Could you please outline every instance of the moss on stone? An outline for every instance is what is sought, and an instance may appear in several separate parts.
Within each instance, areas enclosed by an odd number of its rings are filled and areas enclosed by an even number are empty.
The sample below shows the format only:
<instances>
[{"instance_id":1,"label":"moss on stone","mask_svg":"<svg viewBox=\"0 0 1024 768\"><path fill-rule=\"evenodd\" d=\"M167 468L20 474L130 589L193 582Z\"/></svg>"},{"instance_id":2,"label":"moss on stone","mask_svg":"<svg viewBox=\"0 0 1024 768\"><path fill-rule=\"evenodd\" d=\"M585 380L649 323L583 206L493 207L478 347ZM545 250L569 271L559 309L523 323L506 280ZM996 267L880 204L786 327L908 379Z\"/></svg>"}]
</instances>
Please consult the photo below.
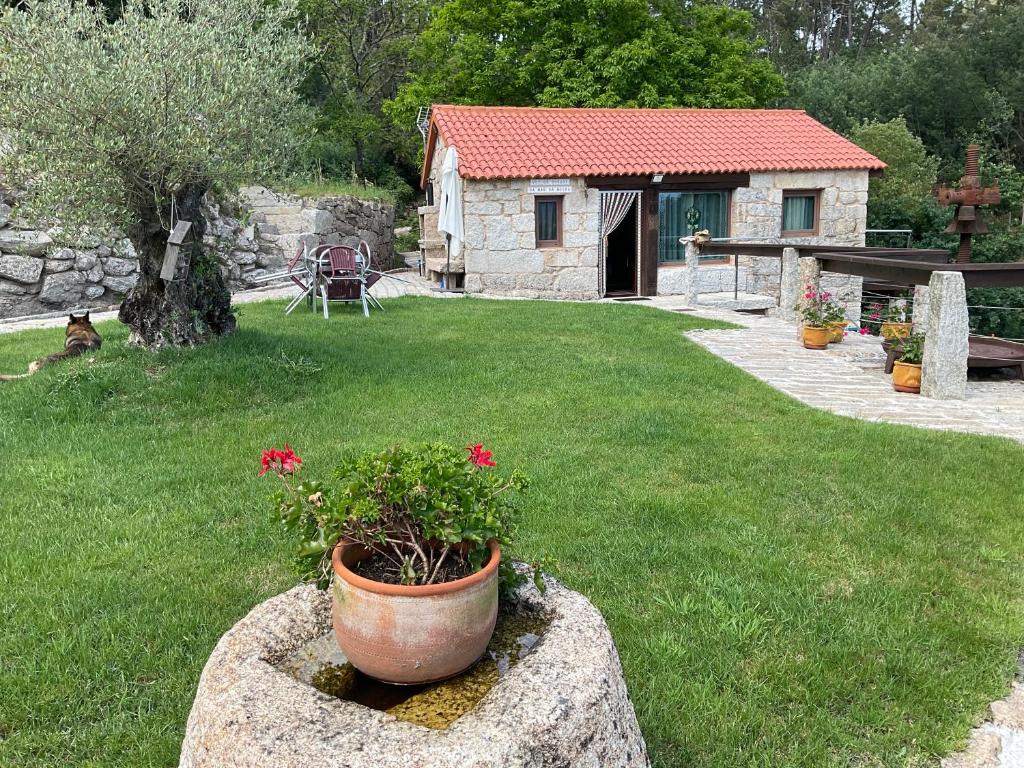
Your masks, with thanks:
<instances>
[{"instance_id":1,"label":"moss on stone","mask_svg":"<svg viewBox=\"0 0 1024 768\"><path fill-rule=\"evenodd\" d=\"M311 677L312 686L323 693L387 712L400 720L435 729L445 729L477 705L507 671L529 652L540 638L550 619L539 612L499 613L494 633L483 657L465 672L451 679L425 686L398 686L384 684L366 677L350 664L327 664Z\"/></svg>"}]
</instances>

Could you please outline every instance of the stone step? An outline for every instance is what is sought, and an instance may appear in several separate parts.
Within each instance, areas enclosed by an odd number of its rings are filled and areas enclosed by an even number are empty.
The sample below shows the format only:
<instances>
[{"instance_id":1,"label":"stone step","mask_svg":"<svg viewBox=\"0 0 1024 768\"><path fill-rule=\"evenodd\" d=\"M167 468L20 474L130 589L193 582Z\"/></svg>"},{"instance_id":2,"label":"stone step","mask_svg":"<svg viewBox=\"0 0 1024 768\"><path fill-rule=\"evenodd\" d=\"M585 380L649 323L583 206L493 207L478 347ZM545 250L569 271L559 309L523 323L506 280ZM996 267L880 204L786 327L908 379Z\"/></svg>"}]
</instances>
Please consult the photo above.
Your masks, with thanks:
<instances>
[{"instance_id":1,"label":"stone step","mask_svg":"<svg viewBox=\"0 0 1024 768\"><path fill-rule=\"evenodd\" d=\"M253 210L267 217L288 216L299 215L304 208L300 205L274 205L272 206L253 206Z\"/></svg>"},{"instance_id":2,"label":"stone step","mask_svg":"<svg viewBox=\"0 0 1024 768\"><path fill-rule=\"evenodd\" d=\"M297 198L286 194L278 193L261 186L241 187L239 191L240 196L244 203L251 207L269 207L289 205L293 205L297 203Z\"/></svg>"}]
</instances>

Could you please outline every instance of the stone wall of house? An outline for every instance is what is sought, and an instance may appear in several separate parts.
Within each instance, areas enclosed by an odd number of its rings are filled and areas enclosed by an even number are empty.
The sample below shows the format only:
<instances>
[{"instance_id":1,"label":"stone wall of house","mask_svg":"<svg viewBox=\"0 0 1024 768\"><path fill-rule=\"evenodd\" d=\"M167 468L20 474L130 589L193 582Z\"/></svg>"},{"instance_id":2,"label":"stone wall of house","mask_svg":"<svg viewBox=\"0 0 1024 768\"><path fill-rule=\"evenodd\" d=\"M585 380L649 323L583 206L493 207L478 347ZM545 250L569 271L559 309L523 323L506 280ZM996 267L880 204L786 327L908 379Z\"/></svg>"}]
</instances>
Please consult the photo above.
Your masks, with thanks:
<instances>
[{"instance_id":1,"label":"stone wall of house","mask_svg":"<svg viewBox=\"0 0 1024 768\"><path fill-rule=\"evenodd\" d=\"M864 246L865 240L869 175L867 171L848 171L751 174L751 187L735 191L733 206L733 238L781 237L782 195L784 190L820 189L819 232L815 237L787 238L788 243ZM859 321L863 279L859 277L826 272L821 275L821 287L831 292L847 305L849 320ZM780 296L781 266L779 260L753 257L741 257L741 265L748 264L757 277L751 281L751 292L775 296Z\"/></svg>"},{"instance_id":2,"label":"stone wall of house","mask_svg":"<svg viewBox=\"0 0 1024 768\"><path fill-rule=\"evenodd\" d=\"M464 262L461 253L454 259L448 259L444 240L438 230L439 214L440 176L447 149L439 137L436 141L432 164L428 180L432 187L433 203L418 207L420 230L420 258L429 277L439 283L444 273L460 274L464 272Z\"/></svg>"},{"instance_id":3,"label":"stone wall of house","mask_svg":"<svg viewBox=\"0 0 1024 768\"><path fill-rule=\"evenodd\" d=\"M596 189L588 189L581 178L574 178L570 191L563 199L563 247L536 248L535 236L534 196L528 193L529 181L524 179L466 182L464 190L464 226L466 239L464 254L466 291L531 298L598 299L597 240L599 209L599 196Z\"/></svg>"},{"instance_id":4,"label":"stone wall of house","mask_svg":"<svg viewBox=\"0 0 1024 768\"><path fill-rule=\"evenodd\" d=\"M750 186L734 190L731 200L730 236L735 239L768 242L781 242L782 204L784 190L821 190L818 234L814 237L786 238L787 243L864 246L868 191L868 171L831 171L820 172L753 173L750 178ZM779 259L741 255L739 259L740 270L739 291L779 297L782 266ZM859 318L862 278L823 272L821 285L847 303L850 320ZM701 265L698 274L698 293L732 291L735 278L733 266ZM686 293L686 267L673 265L659 268L658 294Z\"/></svg>"},{"instance_id":5,"label":"stone wall of house","mask_svg":"<svg viewBox=\"0 0 1024 768\"><path fill-rule=\"evenodd\" d=\"M243 189L232 207L240 212L234 214L210 198L203 207L207 224L204 244L218 253L223 271L232 291L252 287L266 274L282 269L300 242L356 244L362 238L370 244L377 265L390 266L393 255L393 205L347 197L300 199L256 187ZM17 195L0 191L0 317L14 317L62 310L107 307L117 303L136 284L139 262L130 241L122 237L83 239L68 245L54 243L54 231L38 231L17 216Z\"/></svg>"},{"instance_id":6,"label":"stone wall of house","mask_svg":"<svg viewBox=\"0 0 1024 768\"><path fill-rule=\"evenodd\" d=\"M464 285L466 292L538 298L594 299L598 296L598 247L599 191L587 188L582 178L572 178L571 192L563 198L563 248L535 248L534 196L528 193L529 180L464 180L464 224L466 240L463 254L450 263L452 273L465 272ZM784 190L821 189L818 236L807 238L787 238L789 242L853 245L864 244L868 180L867 171L752 173L750 186L732 192L730 225L732 238L769 242L781 241L782 203ZM779 259L740 255L738 291L779 297L781 287L781 263ZM443 242L437 232L437 204L421 207L421 254L431 277L437 281L447 267ZM698 267L697 293L731 292L736 284L736 271L732 265L709 264ZM849 304L851 319L860 313L861 278L825 273L822 284ZM682 263L658 267L658 294L684 294L688 287L687 267ZM437 198L446 147L438 138L430 175Z\"/></svg>"}]
</instances>

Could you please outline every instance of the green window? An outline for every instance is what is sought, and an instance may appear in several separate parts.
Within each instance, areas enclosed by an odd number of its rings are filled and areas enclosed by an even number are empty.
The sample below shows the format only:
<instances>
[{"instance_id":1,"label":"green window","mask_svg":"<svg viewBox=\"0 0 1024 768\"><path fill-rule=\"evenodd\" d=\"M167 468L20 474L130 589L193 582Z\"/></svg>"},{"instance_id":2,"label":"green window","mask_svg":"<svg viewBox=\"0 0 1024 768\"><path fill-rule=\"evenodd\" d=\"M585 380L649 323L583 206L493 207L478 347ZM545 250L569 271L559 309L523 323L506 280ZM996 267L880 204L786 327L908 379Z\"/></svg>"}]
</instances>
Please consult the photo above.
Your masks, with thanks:
<instances>
[{"instance_id":1,"label":"green window","mask_svg":"<svg viewBox=\"0 0 1024 768\"><path fill-rule=\"evenodd\" d=\"M714 238L728 237L728 214L729 194L725 190L704 192L659 192L659 262L681 261L685 259L685 247L678 240L697 231L707 229ZM709 256L709 260L719 260L719 256Z\"/></svg>"},{"instance_id":2,"label":"green window","mask_svg":"<svg viewBox=\"0 0 1024 768\"><path fill-rule=\"evenodd\" d=\"M817 230L818 193L814 191L785 191L783 195L782 228L782 234L815 234Z\"/></svg>"}]
</instances>

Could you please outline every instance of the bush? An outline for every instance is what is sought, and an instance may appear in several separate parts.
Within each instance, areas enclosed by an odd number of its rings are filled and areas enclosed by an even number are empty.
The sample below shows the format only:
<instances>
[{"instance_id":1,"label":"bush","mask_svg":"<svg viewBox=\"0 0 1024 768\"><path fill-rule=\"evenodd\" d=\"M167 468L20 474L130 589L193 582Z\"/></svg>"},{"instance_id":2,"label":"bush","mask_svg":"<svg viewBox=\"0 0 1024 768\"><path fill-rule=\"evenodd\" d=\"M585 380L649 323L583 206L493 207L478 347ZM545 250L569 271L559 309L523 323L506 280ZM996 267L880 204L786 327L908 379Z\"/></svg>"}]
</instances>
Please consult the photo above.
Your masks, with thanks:
<instances>
[{"instance_id":1,"label":"bush","mask_svg":"<svg viewBox=\"0 0 1024 768\"><path fill-rule=\"evenodd\" d=\"M263 453L261 475L273 469L284 485L274 498L274 508L284 526L298 538L297 564L301 575L326 587L332 573L331 552L339 542L359 543L383 559L388 582L409 585L425 585L437 582L443 564L463 560L474 572L483 566L489 539L508 544L514 532L515 496L527 488L526 477L516 469L506 479L492 471L491 453L478 444L467 448L469 454L439 442L408 449L397 445L389 449L343 458L332 481L298 479L301 461L287 445L283 451L272 449Z\"/></svg>"},{"instance_id":2,"label":"bush","mask_svg":"<svg viewBox=\"0 0 1024 768\"><path fill-rule=\"evenodd\" d=\"M967 293L967 302L973 308L969 308L971 331L979 335L991 335L1011 339L1024 339L1024 288L986 289L969 289ZM991 309L978 307L1013 307L1021 309Z\"/></svg>"}]
</instances>

